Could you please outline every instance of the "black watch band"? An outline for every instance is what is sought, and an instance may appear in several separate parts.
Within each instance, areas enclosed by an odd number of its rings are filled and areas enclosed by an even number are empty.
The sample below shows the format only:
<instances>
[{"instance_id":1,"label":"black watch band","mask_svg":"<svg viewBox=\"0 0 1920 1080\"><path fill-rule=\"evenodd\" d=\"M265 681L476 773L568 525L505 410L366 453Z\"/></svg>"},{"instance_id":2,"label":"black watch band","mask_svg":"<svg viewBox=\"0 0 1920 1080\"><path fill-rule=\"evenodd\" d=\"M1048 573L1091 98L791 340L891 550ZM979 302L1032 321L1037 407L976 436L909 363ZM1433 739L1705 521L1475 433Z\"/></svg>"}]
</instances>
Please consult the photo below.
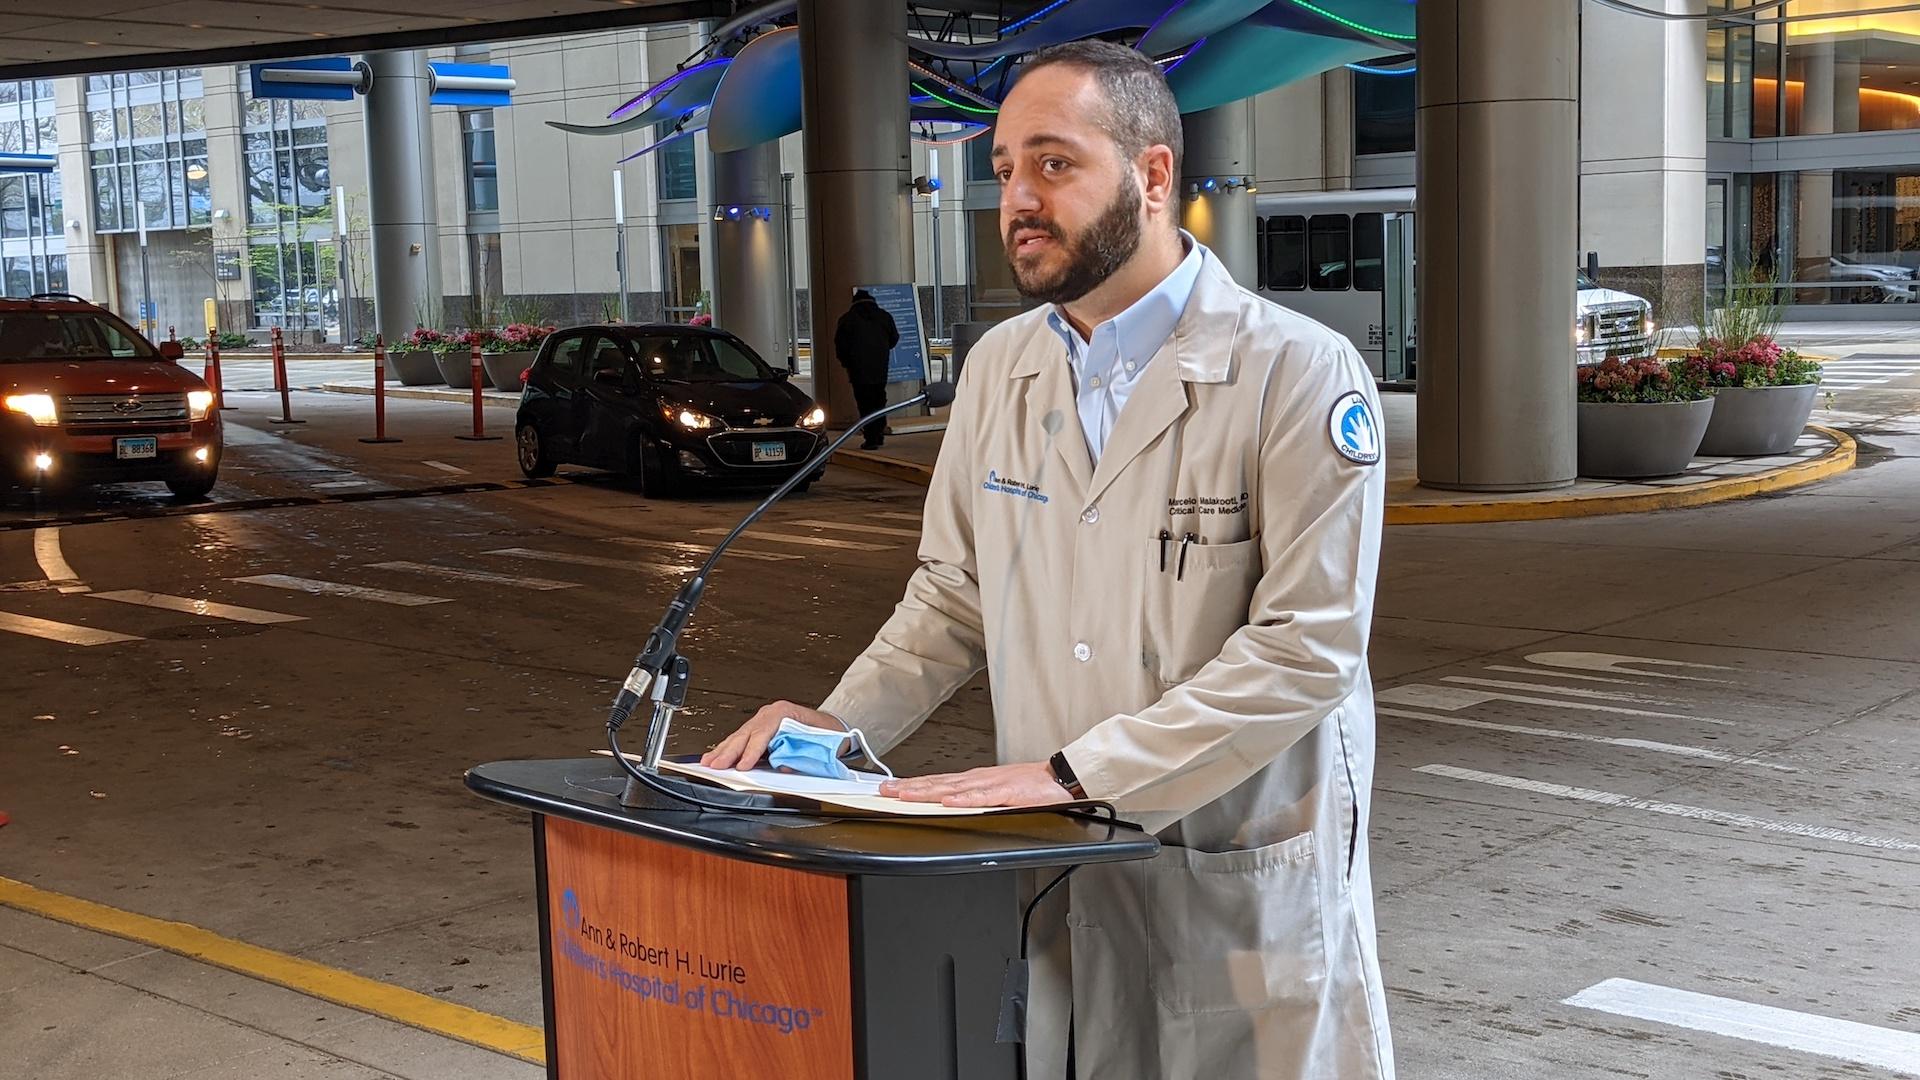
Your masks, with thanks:
<instances>
[{"instance_id":1,"label":"black watch band","mask_svg":"<svg viewBox=\"0 0 1920 1080\"><path fill-rule=\"evenodd\" d=\"M1076 800L1086 799L1086 792L1066 758L1064 750L1053 754L1049 760L1049 767L1056 782L1065 789Z\"/></svg>"}]
</instances>

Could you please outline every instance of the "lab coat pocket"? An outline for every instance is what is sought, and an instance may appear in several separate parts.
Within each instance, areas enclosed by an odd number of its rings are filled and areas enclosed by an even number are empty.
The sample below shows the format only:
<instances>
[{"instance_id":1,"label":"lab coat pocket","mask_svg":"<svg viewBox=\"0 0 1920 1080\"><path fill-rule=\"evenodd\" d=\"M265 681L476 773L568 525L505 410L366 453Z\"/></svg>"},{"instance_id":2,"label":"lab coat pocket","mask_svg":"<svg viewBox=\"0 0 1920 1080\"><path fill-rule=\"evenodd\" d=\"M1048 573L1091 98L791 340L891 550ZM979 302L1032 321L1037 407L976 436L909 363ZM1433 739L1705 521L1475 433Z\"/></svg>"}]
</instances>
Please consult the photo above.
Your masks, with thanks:
<instances>
[{"instance_id":1,"label":"lab coat pocket","mask_svg":"<svg viewBox=\"0 0 1920 1080\"><path fill-rule=\"evenodd\" d=\"M1258 538L1225 544L1187 544L1182 567L1179 540L1164 543L1156 538L1148 542L1149 563L1143 609L1143 662L1160 682L1171 685L1187 681L1218 655L1227 639L1247 623L1253 594L1262 570ZM1163 549L1166 567L1161 570Z\"/></svg>"},{"instance_id":2,"label":"lab coat pocket","mask_svg":"<svg viewBox=\"0 0 1920 1080\"><path fill-rule=\"evenodd\" d=\"M1326 945L1312 833L1304 833L1278 843L1254 849L1217 852L1168 847L1148 864L1146 896L1149 939L1149 977L1160 1004L1174 1014L1253 1012L1288 1003L1312 1003L1321 1000L1327 976Z\"/></svg>"}]
</instances>

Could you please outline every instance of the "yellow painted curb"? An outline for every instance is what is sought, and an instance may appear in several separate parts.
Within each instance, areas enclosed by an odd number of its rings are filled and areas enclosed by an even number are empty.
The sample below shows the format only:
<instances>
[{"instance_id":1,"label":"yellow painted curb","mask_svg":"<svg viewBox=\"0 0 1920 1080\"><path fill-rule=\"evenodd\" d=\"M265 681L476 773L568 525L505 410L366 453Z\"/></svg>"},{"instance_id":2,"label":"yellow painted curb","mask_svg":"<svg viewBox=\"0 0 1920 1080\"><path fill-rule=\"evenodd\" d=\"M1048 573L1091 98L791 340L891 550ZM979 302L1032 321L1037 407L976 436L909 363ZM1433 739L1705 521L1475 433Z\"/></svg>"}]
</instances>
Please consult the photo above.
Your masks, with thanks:
<instances>
[{"instance_id":1,"label":"yellow painted curb","mask_svg":"<svg viewBox=\"0 0 1920 1080\"><path fill-rule=\"evenodd\" d=\"M1716 479L1681 488L1610 495L1568 495L1527 499L1468 501L1430 504L1388 504L1385 513L1386 525L1482 523L1573 518L1696 507L1796 487L1845 472L1854 466L1857 455L1857 443L1842 431L1811 424L1807 429L1834 441L1836 447L1820 457L1764 473Z\"/></svg>"},{"instance_id":2,"label":"yellow painted curb","mask_svg":"<svg viewBox=\"0 0 1920 1080\"><path fill-rule=\"evenodd\" d=\"M344 1006L537 1064L545 1063L545 1038L543 1030L407 989L225 937L188 924L153 918L42 889L0 876L0 905L155 947Z\"/></svg>"},{"instance_id":3,"label":"yellow painted curb","mask_svg":"<svg viewBox=\"0 0 1920 1080\"><path fill-rule=\"evenodd\" d=\"M1487 523L1574 518L1695 507L1796 487L1849 471L1858 457L1856 442L1842 431L1811 424L1807 429L1834 441L1835 447L1820 457L1764 473L1711 480L1681 488L1607 495L1566 495L1521 499L1458 501L1442 503L1387 503L1383 519L1386 525ZM833 461L848 468L928 487L932 467L868 452L840 451Z\"/></svg>"}]
</instances>

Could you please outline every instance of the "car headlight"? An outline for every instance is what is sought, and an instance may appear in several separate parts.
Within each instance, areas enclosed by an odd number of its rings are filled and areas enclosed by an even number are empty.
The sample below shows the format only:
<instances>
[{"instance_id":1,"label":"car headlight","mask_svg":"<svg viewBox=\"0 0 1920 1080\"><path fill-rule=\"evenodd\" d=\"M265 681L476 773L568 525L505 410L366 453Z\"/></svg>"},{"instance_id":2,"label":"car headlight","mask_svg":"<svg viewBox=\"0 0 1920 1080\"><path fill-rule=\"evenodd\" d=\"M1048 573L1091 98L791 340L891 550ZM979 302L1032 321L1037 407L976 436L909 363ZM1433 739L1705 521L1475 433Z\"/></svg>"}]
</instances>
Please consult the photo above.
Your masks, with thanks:
<instances>
[{"instance_id":1,"label":"car headlight","mask_svg":"<svg viewBox=\"0 0 1920 1080\"><path fill-rule=\"evenodd\" d=\"M663 411L667 417L685 429L695 431L712 429L720 426L719 422L711 416L689 408L676 408L672 406L664 406Z\"/></svg>"},{"instance_id":2,"label":"car headlight","mask_svg":"<svg viewBox=\"0 0 1920 1080\"><path fill-rule=\"evenodd\" d=\"M58 423L57 409L52 395L42 394L7 395L4 400L5 407L9 411L23 414L31 418L35 424L42 426L51 426Z\"/></svg>"},{"instance_id":3,"label":"car headlight","mask_svg":"<svg viewBox=\"0 0 1920 1080\"><path fill-rule=\"evenodd\" d=\"M799 422L800 426L808 428L818 428L824 426L827 418L823 408L816 407L801 418Z\"/></svg>"},{"instance_id":4,"label":"car headlight","mask_svg":"<svg viewBox=\"0 0 1920 1080\"><path fill-rule=\"evenodd\" d=\"M214 394L209 390L192 390L187 393L187 402L189 409L189 420L198 421L206 419L210 412L214 401Z\"/></svg>"}]
</instances>

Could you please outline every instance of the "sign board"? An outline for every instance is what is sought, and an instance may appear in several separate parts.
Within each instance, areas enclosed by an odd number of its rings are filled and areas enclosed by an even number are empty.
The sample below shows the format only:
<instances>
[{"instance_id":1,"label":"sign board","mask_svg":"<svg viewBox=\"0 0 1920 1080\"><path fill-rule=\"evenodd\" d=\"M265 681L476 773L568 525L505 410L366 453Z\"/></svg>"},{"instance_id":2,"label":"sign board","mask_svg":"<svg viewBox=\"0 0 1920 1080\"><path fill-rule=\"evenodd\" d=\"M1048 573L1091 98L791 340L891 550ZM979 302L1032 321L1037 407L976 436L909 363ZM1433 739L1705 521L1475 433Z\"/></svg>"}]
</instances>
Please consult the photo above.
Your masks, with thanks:
<instances>
[{"instance_id":1,"label":"sign board","mask_svg":"<svg viewBox=\"0 0 1920 1080\"><path fill-rule=\"evenodd\" d=\"M889 357L887 381L891 383L908 382L924 382L927 378L927 353L919 307L916 286L909 284L863 285L857 287L871 293L880 307L892 316L899 334L899 341Z\"/></svg>"},{"instance_id":2,"label":"sign board","mask_svg":"<svg viewBox=\"0 0 1920 1080\"><path fill-rule=\"evenodd\" d=\"M242 265L240 253L234 251L220 251L215 253L215 279L225 281L242 279Z\"/></svg>"},{"instance_id":3,"label":"sign board","mask_svg":"<svg viewBox=\"0 0 1920 1080\"><path fill-rule=\"evenodd\" d=\"M336 56L255 64L250 66L250 89L254 98L351 101L362 79L350 57Z\"/></svg>"}]
</instances>

